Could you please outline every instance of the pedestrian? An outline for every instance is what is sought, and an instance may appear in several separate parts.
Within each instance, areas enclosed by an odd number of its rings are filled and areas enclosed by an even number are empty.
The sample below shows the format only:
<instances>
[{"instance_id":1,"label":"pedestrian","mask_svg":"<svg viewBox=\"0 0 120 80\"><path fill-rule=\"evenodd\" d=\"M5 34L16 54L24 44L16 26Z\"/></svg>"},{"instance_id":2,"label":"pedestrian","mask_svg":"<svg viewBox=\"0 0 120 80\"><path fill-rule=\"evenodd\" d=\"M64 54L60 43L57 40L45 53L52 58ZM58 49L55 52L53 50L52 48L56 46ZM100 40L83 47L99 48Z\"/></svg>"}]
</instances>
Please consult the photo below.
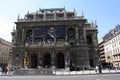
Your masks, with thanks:
<instances>
[{"instance_id":1,"label":"pedestrian","mask_svg":"<svg viewBox=\"0 0 120 80\"><path fill-rule=\"evenodd\" d=\"M6 75L8 71L7 67L4 67L4 72Z\"/></svg>"},{"instance_id":2,"label":"pedestrian","mask_svg":"<svg viewBox=\"0 0 120 80\"><path fill-rule=\"evenodd\" d=\"M97 74L98 70L98 66L95 67L95 71Z\"/></svg>"},{"instance_id":3,"label":"pedestrian","mask_svg":"<svg viewBox=\"0 0 120 80\"><path fill-rule=\"evenodd\" d=\"M2 68L0 66L0 75L2 75Z\"/></svg>"}]
</instances>

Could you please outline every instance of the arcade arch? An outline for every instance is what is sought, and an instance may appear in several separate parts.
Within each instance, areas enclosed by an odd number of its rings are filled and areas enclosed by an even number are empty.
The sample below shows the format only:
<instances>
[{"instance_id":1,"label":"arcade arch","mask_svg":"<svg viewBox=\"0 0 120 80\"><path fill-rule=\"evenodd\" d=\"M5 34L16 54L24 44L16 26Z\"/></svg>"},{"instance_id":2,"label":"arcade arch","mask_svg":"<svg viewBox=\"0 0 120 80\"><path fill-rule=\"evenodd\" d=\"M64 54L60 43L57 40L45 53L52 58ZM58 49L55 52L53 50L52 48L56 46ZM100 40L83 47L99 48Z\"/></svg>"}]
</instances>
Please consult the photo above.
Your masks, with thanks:
<instances>
[{"instance_id":1,"label":"arcade arch","mask_svg":"<svg viewBox=\"0 0 120 80\"><path fill-rule=\"evenodd\" d=\"M31 68L37 68L37 54L35 52L34 54L30 54L30 64Z\"/></svg>"},{"instance_id":2,"label":"arcade arch","mask_svg":"<svg viewBox=\"0 0 120 80\"><path fill-rule=\"evenodd\" d=\"M56 68L65 68L65 60L64 53L60 52L56 54Z\"/></svg>"},{"instance_id":3,"label":"arcade arch","mask_svg":"<svg viewBox=\"0 0 120 80\"><path fill-rule=\"evenodd\" d=\"M51 67L51 57L50 53L44 53L43 56L43 67L47 68Z\"/></svg>"}]
</instances>

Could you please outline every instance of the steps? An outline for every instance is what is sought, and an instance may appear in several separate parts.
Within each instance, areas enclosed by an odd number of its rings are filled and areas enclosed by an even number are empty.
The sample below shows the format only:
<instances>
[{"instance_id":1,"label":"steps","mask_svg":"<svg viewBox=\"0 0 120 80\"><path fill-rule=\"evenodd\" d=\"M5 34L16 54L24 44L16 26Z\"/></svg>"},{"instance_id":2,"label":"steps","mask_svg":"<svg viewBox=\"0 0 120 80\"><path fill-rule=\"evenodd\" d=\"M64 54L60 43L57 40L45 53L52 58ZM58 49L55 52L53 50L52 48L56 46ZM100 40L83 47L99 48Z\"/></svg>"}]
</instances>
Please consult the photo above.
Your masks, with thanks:
<instances>
[{"instance_id":1,"label":"steps","mask_svg":"<svg viewBox=\"0 0 120 80\"><path fill-rule=\"evenodd\" d=\"M13 75L53 75L53 73L51 69L16 69L13 73Z\"/></svg>"}]
</instances>

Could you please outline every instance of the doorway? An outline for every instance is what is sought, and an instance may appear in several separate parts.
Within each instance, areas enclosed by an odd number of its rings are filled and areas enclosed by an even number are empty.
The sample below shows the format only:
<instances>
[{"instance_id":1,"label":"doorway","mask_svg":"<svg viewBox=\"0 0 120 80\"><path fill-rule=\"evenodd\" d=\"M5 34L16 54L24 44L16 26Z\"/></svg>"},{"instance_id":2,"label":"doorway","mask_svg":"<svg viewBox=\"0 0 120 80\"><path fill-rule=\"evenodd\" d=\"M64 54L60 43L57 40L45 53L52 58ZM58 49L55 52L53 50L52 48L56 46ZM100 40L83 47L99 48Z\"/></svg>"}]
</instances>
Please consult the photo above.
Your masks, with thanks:
<instances>
[{"instance_id":1,"label":"doorway","mask_svg":"<svg viewBox=\"0 0 120 80\"><path fill-rule=\"evenodd\" d=\"M37 68L37 54L31 54L30 56L31 68Z\"/></svg>"},{"instance_id":2,"label":"doorway","mask_svg":"<svg viewBox=\"0 0 120 80\"><path fill-rule=\"evenodd\" d=\"M59 53L57 53L56 56L56 67L59 68L65 68L65 64L64 60L65 62L64 58L64 54L61 52Z\"/></svg>"},{"instance_id":3,"label":"doorway","mask_svg":"<svg viewBox=\"0 0 120 80\"><path fill-rule=\"evenodd\" d=\"M51 57L50 53L45 53L43 56L43 67L47 68L51 67Z\"/></svg>"}]
</instances>

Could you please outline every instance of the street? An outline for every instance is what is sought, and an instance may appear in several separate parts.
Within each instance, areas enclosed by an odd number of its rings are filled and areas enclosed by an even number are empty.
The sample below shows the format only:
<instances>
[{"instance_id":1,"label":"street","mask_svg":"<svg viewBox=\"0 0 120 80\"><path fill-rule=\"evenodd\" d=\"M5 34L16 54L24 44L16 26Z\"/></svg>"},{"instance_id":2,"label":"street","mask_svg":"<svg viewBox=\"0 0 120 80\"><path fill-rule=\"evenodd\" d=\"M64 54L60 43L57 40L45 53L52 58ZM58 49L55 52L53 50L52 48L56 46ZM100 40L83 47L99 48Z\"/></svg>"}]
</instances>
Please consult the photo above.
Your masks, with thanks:
<instances>
[{"instance_id":1,"label":"street","mask_svg":"<svg viewBox=\"0 0 120 80\"><path fill-rule=\"evenodd\" d=\"M0 76L0 80L120 80L120 74L119 73L117 74L96 74L92 75L94 74L90 75L79 75L75 76L77 75L67 76L56 76L52 75L48 76L47 75L43 75L37 76L39 75L31 76Z\"/></svg>"}]
</instances>

